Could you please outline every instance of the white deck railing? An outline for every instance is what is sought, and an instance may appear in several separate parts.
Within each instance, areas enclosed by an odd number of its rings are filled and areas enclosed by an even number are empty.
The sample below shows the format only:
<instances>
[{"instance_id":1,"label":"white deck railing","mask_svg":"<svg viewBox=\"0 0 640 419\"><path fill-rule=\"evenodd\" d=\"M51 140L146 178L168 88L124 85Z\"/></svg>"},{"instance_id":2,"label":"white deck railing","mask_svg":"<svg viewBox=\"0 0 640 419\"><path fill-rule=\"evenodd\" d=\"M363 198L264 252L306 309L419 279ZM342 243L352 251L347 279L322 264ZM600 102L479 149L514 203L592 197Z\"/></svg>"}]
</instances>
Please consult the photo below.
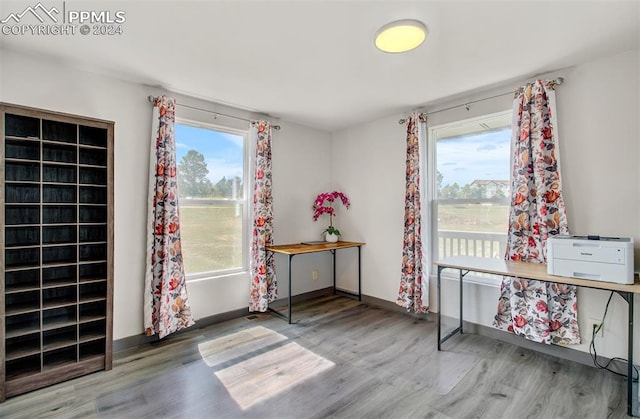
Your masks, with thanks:
<instances>
[{"instance_id":1,"label":"white deck railing","mask_svg":"<svg viewBox=\"0 0 640 419\"><path fill-rule=\"evenodd\" d=\"M438 230L438 259L441 260L448 257L462 255L502 259L505 253L507 233L492 233L444 230Z\"/></svg>"}]
</instances>

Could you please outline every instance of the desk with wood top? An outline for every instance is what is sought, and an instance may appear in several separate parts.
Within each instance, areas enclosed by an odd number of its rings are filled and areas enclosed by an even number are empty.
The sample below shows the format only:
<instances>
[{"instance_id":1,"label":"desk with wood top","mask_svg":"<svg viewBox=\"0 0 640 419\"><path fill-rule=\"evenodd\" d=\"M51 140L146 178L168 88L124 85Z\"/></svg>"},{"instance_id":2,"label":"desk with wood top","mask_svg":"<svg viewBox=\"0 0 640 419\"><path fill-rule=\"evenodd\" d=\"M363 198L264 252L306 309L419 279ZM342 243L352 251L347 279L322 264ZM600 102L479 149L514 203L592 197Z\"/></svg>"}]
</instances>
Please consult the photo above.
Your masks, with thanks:
<instances>
[{"instance_id":1,"label":"desk with wood top","mask_svg":"<svg viewBox=\"0 0 640 419\"><path fill-rule=\"evenodd\" d=\"M582 287L615 292L621 296L628 304L628 326L627 411L628 415L633 416L633 401L638 399L634 397L633 388L633 348L634 294L640 294L640 285L636 274L636 280L633 285L629 285L549 275L546 264L540 264L521 262L517 262L468 256L457 256L434 262L437 267L437 289L438 319L437 334L438 342L437 347L440 352L442 343L458 333L463 334L463 277L470 272L484 273L550 282L574 285ZM441 333L441 274L444 269L455 269L459 271L460 291L460 299L459 326L442 338Z\"/></svg>"},{"instance_id":2,"label":"desk with wood top","mask_svg":"<svg viewBox=\"0 0 640 419\"><path fill-rule=\"evenodd\" d=\"M329 242L311 243L301 243L278 245L274 245L266 246L266 250L275 253L284 254L288 256L288 262L287 266L288 274L288 315L286 318L290 325L292 322L291 305L292 277L291 263L294 256L301 254L315 253L319 252L330 251L332 254L333 290L335 295L336 291L336 251L340 249L352 248L356 247L358 250L358 290L357 297L360 302L361 298L361 246L366 244L361 242L338 241L334 243ZM341 289L339 292L355 296L357 295L342 290ZM269 310L278 315L282 315L279 311Z\"/></svg>"}]
</instances>

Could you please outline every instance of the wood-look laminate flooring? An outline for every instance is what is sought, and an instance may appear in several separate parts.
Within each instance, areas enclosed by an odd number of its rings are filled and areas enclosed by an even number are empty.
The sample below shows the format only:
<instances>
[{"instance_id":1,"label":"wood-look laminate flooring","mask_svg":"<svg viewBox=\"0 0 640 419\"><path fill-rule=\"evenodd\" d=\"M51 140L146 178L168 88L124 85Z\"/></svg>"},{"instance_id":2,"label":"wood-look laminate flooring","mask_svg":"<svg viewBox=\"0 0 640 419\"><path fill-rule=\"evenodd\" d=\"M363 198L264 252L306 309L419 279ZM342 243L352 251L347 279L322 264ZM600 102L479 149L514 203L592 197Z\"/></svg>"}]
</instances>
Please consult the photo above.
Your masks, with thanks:
<instances>
[{"instance_id":1,"label":"wood-look laminate flooring","mask_svg":"<svg viewBox=\"0 0 640 419\"><path fill-rule=\"evenodd\" d=\"M441 353L436 350L436 323L375 307L343 297L329 296L295 304L293 326L270 314L251 315L183 333L156 343L115 353L113 370L100 372L9 399L0 406L0 418L281 418L416 418L626 418L625 379L594 368L472 334L457 336L446 342Z\"/></svg>"}]
</instances>

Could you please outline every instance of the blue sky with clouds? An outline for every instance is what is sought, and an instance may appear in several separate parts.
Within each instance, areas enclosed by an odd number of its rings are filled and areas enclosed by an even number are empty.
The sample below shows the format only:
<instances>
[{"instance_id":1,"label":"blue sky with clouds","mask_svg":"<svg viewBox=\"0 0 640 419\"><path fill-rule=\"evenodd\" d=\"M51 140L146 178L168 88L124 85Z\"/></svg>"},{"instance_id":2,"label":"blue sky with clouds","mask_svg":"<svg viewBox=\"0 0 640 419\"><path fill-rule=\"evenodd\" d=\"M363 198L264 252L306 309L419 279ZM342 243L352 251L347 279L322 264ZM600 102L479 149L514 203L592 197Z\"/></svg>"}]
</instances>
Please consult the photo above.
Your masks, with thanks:
<instances>
[{"instance_id":1,"label":"blue sky with clouds","mask_svg":"<svg viewBox=\"0 0 640 419\"><path fill-rule=\"evenodd\" d=\"M457 183L461 186L472 182L477 179L496 180L509 180L510 164L509 160L511 128L507 127L501 130L440 140L437 143L437 169L443 176L443 185Z\"/></svg>"},{"instance_id":2,"label":"blue sky with clouds","mask_svg":"<svg viewBox=\"0 0 640 419\"><path fill-rule=\"evenodd\" d=\"M234 176L243 177L243 165L244 157L243 144L244 140L243 136L215 131L214 130L176 123L175 127L176 141L176 154L178 165L188 151L193 149L198 151L204 155L209 172L208 176L214 185L224 176L228 179Z\"/></svg>"},{"instance_id":3,"label":"blue sky with clouds","mask_svg":"<svg viewBox=\"0 0 640 419\"><path fill-rule=\"evenodd\" d=\"M479 134L456 137L437 141L437 163L438 171L444 176L443 185L457 183L461 186L472 182L476 179L509 180L509 158L511 129L506 129ZM242 178L243 172L243 136L182 124L176 124L176 153L178 164L190 149L194 149L203 154L209 170L209 178L214 185L224 176L228 178L238 176Z\"/></svg>"}]
</instances>

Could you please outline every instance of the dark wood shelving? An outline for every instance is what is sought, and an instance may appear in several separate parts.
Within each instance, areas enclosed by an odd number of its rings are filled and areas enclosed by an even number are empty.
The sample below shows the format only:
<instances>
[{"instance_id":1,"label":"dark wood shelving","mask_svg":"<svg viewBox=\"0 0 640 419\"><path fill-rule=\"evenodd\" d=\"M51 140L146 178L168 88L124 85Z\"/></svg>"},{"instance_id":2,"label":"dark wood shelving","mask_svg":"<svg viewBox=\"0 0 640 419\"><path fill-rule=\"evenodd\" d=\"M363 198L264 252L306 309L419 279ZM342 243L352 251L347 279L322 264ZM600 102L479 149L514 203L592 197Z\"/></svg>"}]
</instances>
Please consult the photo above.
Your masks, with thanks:
<instances>
[{"instance_id":1,"label":"dark wood shelving","mask_svg":"<svg viewBox=\"0 0 640 419\"><path fill-rule=\"evenodd\" d=\"M97 340L104 339L106 334L102 333L89 333L85 335L80 337L79 342L81 343L85 343Z\"/></svg>"},{"instance_id":2,"label":"dark wood shelving","mask_svg":"<svg viewBox=\"0 0 640 419\"><path fill-rule=\"evenodd\" d=\"M40 162L36 159L32 159L16 158L5 158L5 164L14 163L22 163L37 164Z\"/></svg>"},{"instance_id":3,"label":"dark wood shelving","mask_svg":"<svg viewBox=\"0 0 640 419\"><path fill-rule=\"evenodd\" d=\"M52 160L43 160L43 166L48 167L54 167L52 168L59 167L68 167L73 168L80 167L82 166L78 164L73 162L63 162Z\"/></svg>"},{"instance_id":4,"label":"dark wood shelving","mask_svg":"<svg viewBox=\"0 0 640 419\"><path fill-rule=\"evenodd\" d=\"M46 301L43 305L43 309L51 309L65 307L78 304L77 303L77 301L76 297L68 297L64 298L59 298L54 300Z\"/></svg>"},{"instance_id":5,"label":"dark wood shelving","mask_svg":"<svg viewBox=\"0 0 640 419\"><path fill-rule=\"evenodd\" d=\"M81 261L80 260L79 265L86 265L96 263L104 263L108 261L104 260L91 260L89 261Z\"/></svg>"},{"instance_id":6,"label":"dark wood shelving","mask_svg":"<svg viewBox=\"0 0 640 419\"><path fill-rule=\"evenodd\" d=\"M13 338L8 338L5 342L6 352L5 357L6 361L10 361L41 353L41 342L39 332L34 332L34 333Z\"/></svg>"},{"instance_id":7,"label":"dark wood shelving","mask_svg":"<svg viewBox=\"0 0 640 419\"><path fill-rule=\"evenodd\" d=\"M65 321L61 320L57 320L44 325L42 328L43 331L47 331L66 327L78 324L79 323L75 320L67 320Z\"/></svg>"},{"instance_id":8,"label":"dark wood shelving","mask_svg":"<svg viewBox=\"0 0 640 419\"><path fill-rule=\"evenodd\" d=\"M80 279L79 284L85 284L101 282L105 282L106 280L106 278L97 277L95 278L90 278Z\"/></svg>"},{"instance_id":9,"label":"dark wood shelving","mask_svg":"<svg viewBox=\"0 0 640 419\"><path fill-rule=\"evenodd\" d=\"M49 282L43 284L41 288L41 289L45 289L58 288L77 284L76 279L71 279L69 280L59 280L47 281Z\"/></svg>"},{"instance_id":10,"label":"dark wood shelving","mask_svg":"<svg viewBox=\"0 0 640 419\"><path fill-rule=\"evenodd\" d=\"M80 361L85 362L89 362L98 361L105 357L104 356L96 352L92 352L84 353L81 350L80 355Z\"/></svg>"},{"instance_id":11,"label":"dark wood shelving","mask_svg":"<svg viewBox=\"0 0 640 419\"><path fill-rule=\"evenodd\" d=\"M47 344L43 345L43 351L46 351L45 352L68 347L75 346L77 345L77 341L74 337L74 339L68 338L70 339L64 339L54 340Z\"/></svg>"},{"instance_id":12,"label":"dark wood shelving","mask_svg":"<svg viewBox=\"0 0 640 419\"><path fill-rule=\"evenodd\" d=\"M25 291L20 293L4 294L4 307L6 311L5 314L10 315L19 314L39 310L41 299L39 290L33 290L29 291Z\"/></svg>"},{"instance_id":13,"label":"dark wood shelving","mask_svg":"<svg viewBox=\"0 0 640 419\"><path fill-rule=\"evenodd\" d=\"M73 343L66 346L58 347L49 351L43 352L43 367L45 370L54 368L58 366L65 365L74 365L77 361L77 344Z\"/></svg>"},{"instance_id":14,"label":"dark wood shelving","mask_svg":"<svg viewBox=\"0 0 640 419\"><path fill-rule=\"evenodd\" d=\"M5 135L5 139L8 140L30 141L39 144L42 142L38 136L23 136Z\"/></svg>"},{"instance_id":15,"label":"dark wood shelving","mask_svg":"<svg viewBox=\"0 0 640 419\"><path fill-rule=\"evenodd\" d=\"M39 332L40 330L40 315L39 311L29 313L11 316L7 316L5 320L5 338L8 339L21 336L28 335Z\"/></svg>"},{"instance_id":16,"label":"dark wood shelving","mask_svg":"<svg viewBox=\"0 0 640 419\"><path fill-rule=\"evenodd\" d=\"M69 326L77 325L77 307L74 303L73 305L44 310L42 315L43 319L42 326L42 330L46 331L63 328Z\"/></svg>"},{"instance_id":17,"label":"dark wood shelving","mask_svg":"<svg viewBox=\"0 0 640 419\"><path fill-rule=\"evenodd\" d=\"M74 359L70 358L72 357L54 358L52 357L47 363L43 365L43 372L53 372L67 367L75 366L79 363ZM80 375L85 375L83 374L77 374ZM72 378L74 377L69 377Z\"/></svg>"},{"instance_id":18,"label":"dark wood shelving","mask_svg":"<svg viewBox=\"0 0 640 419\"><path fill-rule=\"evenodd\" d=\"M53 262L55 263L43 264L42 267L46 269L51 268L56 268L69 266L69 262L61 262L57 263Z\"/></svg>"},{"instance_id":19,"label":"dark wood shelving","mask_svg":"<svg viewBox=\"0 0 640 419\"><path fill-rule=\"evenodd\" d=\"M88 296L86 297L80 298L79 303L84 304L94 302L104 301L107 299L104 297L94 297Z\"/></svg>"},{"instance_id":20,"label":"dark wood shelving","mask_svg":"<svg viewBox=\"0 0 640 419\"><path fill-rule=\"evenodd\" d=\"M6 361L11 361L16 360L22 358L28 357L32 355L40 354L41 352L41 348L37 348L31 349L26 348L18 351L7 351L5 358Z\"/></svg>"},{"instance_id":21,"label":"dark wood shelving","mask_svg":"<svg viewBox=\"0 0 640 419\"><path fill-rule=\"evenodd\" d=\"M102 320L106 318L107 317L99 315L96 315L92 316L81 316L79 322L80 324L84 323L88 323L93 322L98 320Z\"/></svg>"},{"instance_id":22,"label":"dark wood shelving","mask_svg":"<svg viewBox=\"0 0 640 419\"><path fill-rule=\"evenodd\" d=\"M104 308L106 305L106 300L102 299L95 299L97 300L85 301L81 301L79 305L79 318L81 323L85 322L89 322L101 319L104 315Z\"/></svg>"},{"instance_id":23,"label":"dark wood shelving","mask_svg":"<svg viewBox=\"0 0 640 419\"><path fill-rule=\"evenodd\" d=\"M5 286L5 295L20 293L27 291L36 291L41 289L41 287L37 285L19 285L15 286Z\"/></svg>"},{"instance_id":24,"label":"dark wood shelving","mask_svg":"<svg viewBox=\"0 0 640 419\"><path fill-rule=\"evenodd\" d=\"M113 162L113 138L114 126L112 122L0 103L0 143L3 169L0 173L4 193L0 195L0 219L4 233L0 235L0 250L3 254L1 294L5 301L0 306L0 316L5 324L0 329L0 360L4 367L0 376L0 403L8 397L102 369L111 369L112 360Z\"/></svg>"},{"instance_id":25,"label":"dark wood shelving","mask_svg":"<svg viewBox=\"0 0 640 419\"><path fill-rule=\"evenodd\" d=\"M39 268L39 266L35 266L37 267L21 267L9 268L5 268L4 272L7 273L17 272L33 270Z\"/></svg>"},{"instance_id":26,"label":"dark wood shelving","mask_svg":"<svg viewBox=\"0 0 640 419\"><path fill-rule=\"evenodd\" d=\"M5 336L7 339L26 335L38 332L40 331L40 327L38 326L25 326L25 327L8 330L6 331Z\"/></svg>"},{"instance_id":27,"label":"dark wood shelving","mask_svg":"<svg viewBox=\"0 0 640 419\"><path fill-rule=\"evenodd\" d=\"M6 377L7 381L13 381L28 377L32 375L40 373L41 369L41 354L38 353L29 357L6 361Z\"/></svg>"},{"instance_id":28,"label":"dark wood shelving","mask_svg":"<svg viewBox=\"0 0 640 419\"><path fill-rule=\"evenodd\" d=\"M29 305L26 304L18 306L13 306L9 307L5 310L5 314L8 316L16 315L34 312L40 310L39 306Z\"/></svg>"}]
</instances>

